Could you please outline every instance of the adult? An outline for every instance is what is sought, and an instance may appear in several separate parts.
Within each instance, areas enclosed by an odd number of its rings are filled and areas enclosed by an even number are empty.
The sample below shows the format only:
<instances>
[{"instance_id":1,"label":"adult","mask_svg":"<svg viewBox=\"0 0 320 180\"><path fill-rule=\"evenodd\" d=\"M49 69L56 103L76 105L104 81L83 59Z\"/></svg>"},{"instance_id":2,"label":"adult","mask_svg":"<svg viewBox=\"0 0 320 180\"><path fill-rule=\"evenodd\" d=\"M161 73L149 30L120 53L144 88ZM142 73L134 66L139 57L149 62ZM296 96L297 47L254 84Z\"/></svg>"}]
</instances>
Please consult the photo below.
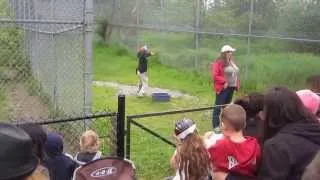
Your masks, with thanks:
<instances>
[{"instance_id":1,"label":"adult","mask_svg":"<svg viewBox=\"0 0 320 180\"><path fill-rule=\"evenodd\" d=\"M148 67L148 57L154 54L149 50L147 46L145 45L139 49L137 54L138 62L138 66L136 69L136 74L138 75L139 79L138 89L137 94L139 96L143 96L145 92L145 90L148 86L148 77L147 73Z\"/></svg>"},{"instance_id":2,"label":"adult","mask_svg":"<svg viewBox=\"0 0 320 180\"><path fill-rule=\"evenodd\" d=\"M47 136L46 132L44 130L40 125L32 123L25 123L18 126L22 129L31 137L33 145L33 151L39 160L40 164L40 166L43 166L43 168L47 168L48 170L48 174L49 172L51 177L52 176L52 172L48 168L47 163L48 157L45 151L45 147L44 147Z\"/></svg>"},{"instance_id":3,"label":"adult","mask_svg":"<svg viewBox=\"0 0 320 180\"><path fill-rule=\"evenodd\" d=\"M0 180L48 180L50 179L47 175L39 165L39 160L36 156L33 151L33 145L32 140L26 132L19 128L10 124L0 123L0 145L1 143L0 150Z\"/></svg>"},{"instance_id":4,"label":"adult","mask_svg":"<svg viewBox=\"0 0 320 180\"><path fill-rule=\"evenodd\" d=\"M213 84L216 95L215 102L215 106L213 110L213 115L212 124L214 129L218 130L219 126L219 121L220 123L219 117L221 110L221 105L228 104L232 101L232 98L235 90L238 90L239 86L239 69L235 62L232 54L236 50L229 45L226 45L221 48L220 55L215 61L211 63L211 71Z\"/></svg>"},{"instance_id":5,"label":"adult","mask_svg":"<svg viewBox=\"0 0 320 180\"><path fill-rule=\"evenodd\" d=\"M320 148L320 126L316 118L303 104L295 92L293 92L284 87L274 87L265 95L263 115L264 123L264 130L263 141L264 143L262 161L258 175L258 179L265 180L269 179L276 180L296 180L300 179L306 167L311 161Z\"/></svg>"}]
</instances>

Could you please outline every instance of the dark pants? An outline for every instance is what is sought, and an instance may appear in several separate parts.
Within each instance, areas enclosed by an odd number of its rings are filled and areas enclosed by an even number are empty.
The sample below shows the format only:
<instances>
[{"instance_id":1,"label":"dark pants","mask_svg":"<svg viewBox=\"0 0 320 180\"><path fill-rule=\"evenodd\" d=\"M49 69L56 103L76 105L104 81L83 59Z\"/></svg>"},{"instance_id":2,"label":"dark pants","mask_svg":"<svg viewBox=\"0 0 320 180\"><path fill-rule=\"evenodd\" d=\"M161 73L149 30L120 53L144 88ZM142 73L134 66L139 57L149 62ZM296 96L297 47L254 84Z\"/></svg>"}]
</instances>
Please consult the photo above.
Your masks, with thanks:
<instances>
[{"instance_id":1,"label":"dark pants","mask_svg":"<svg viewBox=\"0 0 320 180\"><path fill-rule=\"evenodd\" d=\"M220 105L229 104L232 100L233 95L234 93L235 87L227 87L227 88L222 90L219 94L216 94L215 105L216 107L213 108L213 117L212 122L213 128L215 128L219 127L220 122L219 118L221 110L222 107L218 105Z\"/></svg>"}]
</instances>

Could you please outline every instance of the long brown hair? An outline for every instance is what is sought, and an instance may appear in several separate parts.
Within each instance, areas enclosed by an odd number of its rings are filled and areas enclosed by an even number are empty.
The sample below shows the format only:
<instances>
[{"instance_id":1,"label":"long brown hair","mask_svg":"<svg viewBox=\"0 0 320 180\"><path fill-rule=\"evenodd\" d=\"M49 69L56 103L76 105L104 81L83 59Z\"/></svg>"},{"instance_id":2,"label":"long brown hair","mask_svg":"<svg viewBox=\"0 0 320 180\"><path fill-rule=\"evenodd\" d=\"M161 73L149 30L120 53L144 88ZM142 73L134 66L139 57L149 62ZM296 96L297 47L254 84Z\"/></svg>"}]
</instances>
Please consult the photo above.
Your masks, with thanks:
<instances>
[{"instance_id":1,"label":"long brown hair","mask_svg":"<svg viewBox=\"0 0 320 180\"><path fill-rule=\"evenodd\" d=\"M175 156L175 160L178 166L178 168L181 178L182 171L184 171L185 175L185 180L198 180L204 177L208 174L210 166L210 162L208 153L205 147L204 143L201 138L197 133L193 133L189 135L188 135L177 148L177 155Z\"/></svg>"},{"instance_id":2,"label":"long brown hair","mask_svg":"<svg viewBox=\"0 0 320 180\"><path fill-rule=\"evenodd\" d=\"M278 86L280 87L275 87L269 90L264 99L264 114L265 118L264 125L264 135L263 139L264 141L272 137L277 134L280 129L288 124L293 123L313 123L317 122L315 115L308 111L301 101L296 93L284 87Z\"/></svg>"}]
</instances>

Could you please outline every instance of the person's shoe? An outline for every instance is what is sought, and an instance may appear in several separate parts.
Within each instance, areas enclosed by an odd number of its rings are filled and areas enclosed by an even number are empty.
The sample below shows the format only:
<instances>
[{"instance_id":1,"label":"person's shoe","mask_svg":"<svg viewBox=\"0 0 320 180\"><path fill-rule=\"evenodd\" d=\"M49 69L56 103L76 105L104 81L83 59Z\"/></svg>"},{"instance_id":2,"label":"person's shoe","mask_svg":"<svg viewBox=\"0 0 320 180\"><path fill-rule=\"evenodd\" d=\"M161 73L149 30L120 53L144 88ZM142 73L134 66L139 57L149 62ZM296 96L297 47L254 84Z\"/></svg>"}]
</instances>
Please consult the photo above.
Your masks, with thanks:
<instances>
[{"instance_id":1,"label":"person's shoe","mask_svg":"<svg viewBox=\"0 0 320 180\"><path fill-rule=\"evenodd\" d=\"M144 93L140 91L137 93L138 98L139 97L143 97L144 95Z\"/></svg>"}]
</instances>

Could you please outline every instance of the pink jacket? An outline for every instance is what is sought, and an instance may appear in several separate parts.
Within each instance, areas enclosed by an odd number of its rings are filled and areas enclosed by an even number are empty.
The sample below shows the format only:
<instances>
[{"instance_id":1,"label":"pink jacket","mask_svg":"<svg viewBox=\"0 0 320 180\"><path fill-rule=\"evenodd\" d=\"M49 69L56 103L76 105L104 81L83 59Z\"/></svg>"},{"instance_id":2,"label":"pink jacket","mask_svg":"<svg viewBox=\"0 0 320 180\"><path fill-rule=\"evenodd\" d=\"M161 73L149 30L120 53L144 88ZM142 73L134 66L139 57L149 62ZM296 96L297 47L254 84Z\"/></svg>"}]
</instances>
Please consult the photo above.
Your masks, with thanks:
<instances>
[{"instance_id":1,"label":"pink jacket","mask_svg":"<svg viewBox=\"0 0 320 180\"><path fill-rule=\"evenodd\" d=\"M223 90L225 82L226 82L224 75L224 61L221 59L219 58L217 59L211 63L211 72L213 84L213 90L218 94ZM237 86L237 90L238 90L240 86L240 82L238 79Z\"/></svg>"}]
</instances>

